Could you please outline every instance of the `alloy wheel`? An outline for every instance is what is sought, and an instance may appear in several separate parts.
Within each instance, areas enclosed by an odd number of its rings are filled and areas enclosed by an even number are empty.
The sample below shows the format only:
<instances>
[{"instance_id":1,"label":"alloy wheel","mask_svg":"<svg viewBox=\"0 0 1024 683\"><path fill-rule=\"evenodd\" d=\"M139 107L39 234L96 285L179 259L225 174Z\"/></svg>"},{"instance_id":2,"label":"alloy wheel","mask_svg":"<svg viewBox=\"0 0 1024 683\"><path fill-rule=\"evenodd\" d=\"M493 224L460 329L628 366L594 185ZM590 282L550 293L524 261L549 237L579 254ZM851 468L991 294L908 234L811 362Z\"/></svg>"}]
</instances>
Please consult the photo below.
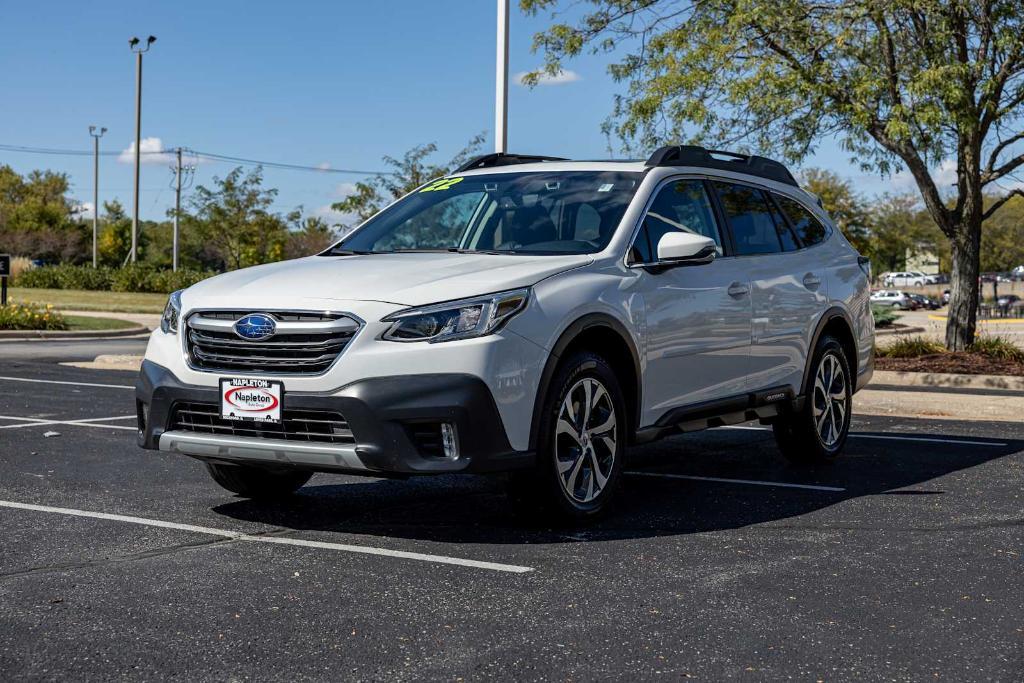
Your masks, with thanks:
<instances>
[{"instance_id":1,"label":"alloy wheel","mask_svg":"<svg viewBox=\"0 0 1024 683\"><path fill-rule=\"evenodd\" d=\"M845 374L838 358L832 353L828 353L822 357L816 373L813 392L813 415L816 430L823 445L831 450L842 439L848 408L847 388Z\"/></svg>"},{"instance_id":2,"label":"alloy wheel","mask_svg":"<svg viewBox=\"0 0 1024 683\"><path fill-rule=\"evenodd\" d=\"M560 407L555 429L555 456L559 482L567 495L576 503L589 503L599 496L606 486L615 462L618 433L615 407L610 394L599 380L587 377L577 381L567 393Z\"/></svg>"}]
</instances>

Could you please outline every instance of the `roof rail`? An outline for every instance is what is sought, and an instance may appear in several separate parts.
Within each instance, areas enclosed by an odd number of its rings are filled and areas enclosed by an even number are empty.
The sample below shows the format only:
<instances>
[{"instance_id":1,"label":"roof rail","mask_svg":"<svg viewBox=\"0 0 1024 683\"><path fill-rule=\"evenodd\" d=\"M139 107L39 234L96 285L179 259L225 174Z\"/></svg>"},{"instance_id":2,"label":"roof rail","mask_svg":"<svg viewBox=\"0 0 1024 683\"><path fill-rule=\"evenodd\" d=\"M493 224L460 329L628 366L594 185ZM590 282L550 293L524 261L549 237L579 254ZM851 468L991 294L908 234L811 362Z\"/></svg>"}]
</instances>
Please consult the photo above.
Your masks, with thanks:
<instances>
[{"instance_id":1,"label":"roof rail","mask_svg":"<svg viewBox=\"0 0 1024 683\"><path fill-rule=\"evenodd\" d=\"M646 166L688 166L712 168L754 175L798 187L798 183L788 169L780 162L760 156L739 154L732 152L706 149L700 146L684 145L671 145L658 148L646 162ZM715 157L726 157L725 159Z\"/></svg>"},{"instance_id":2,"label":"roof rail","mask_svg":"<svg viewBox=\"0 0 1024 683\"><path fill-rule=\"evenodd\" d=\"M455 169L452 173L462 173L471 170L511 165L550 161L567 161L568 159L559 157L498 153L492 153L476 157L472 159Z\"/></svg>"}]
</instances>

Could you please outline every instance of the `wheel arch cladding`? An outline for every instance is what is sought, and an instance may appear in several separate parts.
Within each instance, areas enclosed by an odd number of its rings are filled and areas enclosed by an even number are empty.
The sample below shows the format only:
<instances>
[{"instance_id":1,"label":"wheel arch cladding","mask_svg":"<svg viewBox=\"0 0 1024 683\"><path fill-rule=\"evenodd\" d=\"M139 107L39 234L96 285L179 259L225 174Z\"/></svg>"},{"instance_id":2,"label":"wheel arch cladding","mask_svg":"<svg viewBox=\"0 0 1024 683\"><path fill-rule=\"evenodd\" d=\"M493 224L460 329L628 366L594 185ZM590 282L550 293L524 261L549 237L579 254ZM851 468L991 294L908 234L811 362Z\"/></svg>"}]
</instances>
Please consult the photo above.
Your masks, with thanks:
<instances>
[{"instance_id":1,"label":"wheel arch cladding","mask_svg":"<svg viewBox=\"0 0 1024 683\"><path fill-rule=\"evenodd\" d=\"M814 353L821 338L825 336L831 336L838 341L843 350L852 374L851 382L856 383L859 367L856 342L853 332L853 326L846 311L838 307L833 307L824 314L819 321L811 344L808 351L802 386L805 391L809 381Z\"/></svg>"},{"instance_id":2,"label":"wheel arch cladding","mask_svg":"<svg viewBox=\"0 0 1024 683\"><path fill-rule=\"evenodd\" d=\"M641 380L642 376L640 358L635 345L624 325L610 315L595 313L583 316L568 326L556 342L542 372L534 405L530 436L530 450L537 448L539 424L545 398L550 388L553 377L562 359L578 350L588 350L605 358L615 373L623 392L627 408L627 432L629 439L627 443L631 442L639 423L642 387Z\"/></svg>"}]
</instances>

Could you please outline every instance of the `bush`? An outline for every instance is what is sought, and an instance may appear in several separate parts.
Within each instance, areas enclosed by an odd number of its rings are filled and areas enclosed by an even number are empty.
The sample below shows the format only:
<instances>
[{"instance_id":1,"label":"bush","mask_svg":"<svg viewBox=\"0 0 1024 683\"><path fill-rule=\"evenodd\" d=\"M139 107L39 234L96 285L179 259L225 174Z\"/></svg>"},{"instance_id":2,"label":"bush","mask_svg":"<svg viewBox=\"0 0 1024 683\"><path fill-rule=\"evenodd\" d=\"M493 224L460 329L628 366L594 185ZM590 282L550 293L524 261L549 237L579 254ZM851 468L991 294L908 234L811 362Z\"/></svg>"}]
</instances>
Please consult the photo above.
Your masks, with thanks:
<instances>
[{"instance_id":1,"label":"bush","mask_svg":"<svg viewBox=\"0 0 1024 683\"><path fill-rule=\"evenodd\" d=\"M879 305L871 305L871 310L874 320L875 328L883 328L891 326L900 316L891 306Z\"/></svg>"},{"instance_id":2,"label":"bush","mask_svg":"<svg viewBox=\"0 0 1024 683\"><path fill-rule=\"evenodd\" d=\"M976 353L1000 360L1024 363L1024 350L1017 346L1007 338L998 336L979 336L969 348L970 351Z\"/></svg>"},{"instance_id":3,"label":"bush","mask_svg":"<svg viewBox=\"0 0 1024 683\"><path fill-rule=\"evenodd\" d=\"M190 286L215 274L211 271L180 270L176 272L168 270L159 270L148 265L132 264L120 268L62 265L34 268L21 273L11 281L12 286L32 288L71 289L102 291L167 293Z\"/></svg>"},{"instance_id":4,"label":"bush","mask_svg":"<svg viewBox=\"0 0 1024 683\"><path fill-rule=\"evenodd\" d=\"M943 353L947 350L942 344L918 336L914 337L898 337L892 343L876 349L877 357L900 358L916 358L922 356Z\"/></svg>"},{"instance_id":5,"label":"bush","mask_svg":"<svg viewBox=\"0 0 1024 683\"><path fill-rule=\"evenodd\" d=\"M5 306L0 306L0 330L65 330L69 328L62 315L56 311L52 310L52 306L48 305L44 307L36 304L29 303L25 304L10 303Z\"/></svg>"}]
</instances>

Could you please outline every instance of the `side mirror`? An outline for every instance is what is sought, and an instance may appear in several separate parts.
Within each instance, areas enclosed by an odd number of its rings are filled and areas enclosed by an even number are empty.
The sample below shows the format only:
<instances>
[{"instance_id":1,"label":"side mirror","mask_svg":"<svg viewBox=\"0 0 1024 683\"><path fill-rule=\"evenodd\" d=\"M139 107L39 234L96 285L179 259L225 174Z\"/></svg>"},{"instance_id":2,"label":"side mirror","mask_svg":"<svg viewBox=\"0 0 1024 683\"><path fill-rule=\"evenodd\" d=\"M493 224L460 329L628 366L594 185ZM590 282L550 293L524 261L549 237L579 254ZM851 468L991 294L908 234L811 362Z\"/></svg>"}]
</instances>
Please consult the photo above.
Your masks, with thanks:
<instances>
[{"instance_id":1,"label":"side mirror","mask_svg":"<svg viewBox=\"0 0 1024 683\"><path fill-rule=\"evenodd\" d=\"M660 239L657 246L657 257L660 265L700 265L712 262L717 255L716 243L711 238L691 233L673 231L664 234Z\"/></svg>"}]
</instances>

